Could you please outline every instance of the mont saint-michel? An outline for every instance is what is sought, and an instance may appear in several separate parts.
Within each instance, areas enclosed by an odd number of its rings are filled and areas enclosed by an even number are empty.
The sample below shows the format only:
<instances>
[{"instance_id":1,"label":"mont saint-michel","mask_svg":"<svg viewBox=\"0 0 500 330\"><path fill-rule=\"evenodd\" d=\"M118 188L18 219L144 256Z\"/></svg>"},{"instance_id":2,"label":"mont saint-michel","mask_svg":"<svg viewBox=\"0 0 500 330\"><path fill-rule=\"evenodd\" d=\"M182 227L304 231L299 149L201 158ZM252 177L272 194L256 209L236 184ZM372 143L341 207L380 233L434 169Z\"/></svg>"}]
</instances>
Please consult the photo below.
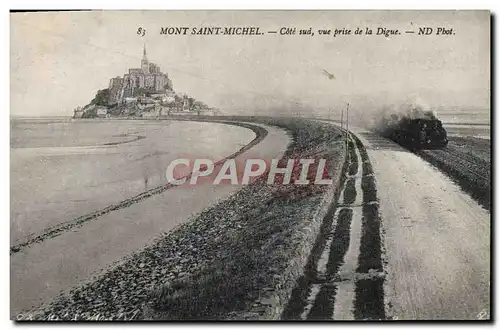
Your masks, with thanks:
<instances>
[{"instance_id":1,"label":"mont saint-michel","mask_svg":"<svg viewBox=\"0 0 500 330\"><path fill-rule=\"evenodd\" d=\"M75 108L73 118L98 118L121 117L156 117L172 115L212 115L216 110L186 94L181 94L174 91L173 84L167 73L162 72L158 65L148 60L146 46L144 45L142 58L139 68L129 68L123 77L117 76L110 79L108 88L99 90L88 105Z\"/></svg>"},{"instance_id":2,"label":"mont saint-michel","mask_svg":"<svg viewBox=\"0 0 500 330\"><path fill-rule=\"evenodd\" d=\"M261 32L259 27L234 27L192 27L194 28L186 27L162 27L160 31L161 35L219 35L260 35L264 34Z\"/></svg>"}]
</instances>

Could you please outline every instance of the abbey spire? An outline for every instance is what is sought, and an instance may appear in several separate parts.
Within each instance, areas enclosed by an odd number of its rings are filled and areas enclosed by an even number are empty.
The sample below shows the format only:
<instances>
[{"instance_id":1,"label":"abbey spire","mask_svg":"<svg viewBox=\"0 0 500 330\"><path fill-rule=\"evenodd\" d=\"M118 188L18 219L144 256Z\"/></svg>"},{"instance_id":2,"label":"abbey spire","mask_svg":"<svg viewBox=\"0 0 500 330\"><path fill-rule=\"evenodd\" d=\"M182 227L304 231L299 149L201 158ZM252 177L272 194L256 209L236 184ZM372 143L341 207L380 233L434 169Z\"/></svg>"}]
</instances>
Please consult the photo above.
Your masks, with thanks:
<instances>
[{"instance_id":1,"label":"abbey spire","mask_svg":"<svg viewBox=\"0 0 500 330\"><path fill-rule=\"evenodd\" d=\"M141 61L141 68L144 74L150 73L149 67L149 63L147 57L146 47L144 43L143 50L143 57Z\"/></svg>"},{"instance_id":2,"label":"abbey spire","mask_svg":"<svg viewBox=\"0 0 500 330\"><path fill-rule=\"evenodd\" d=\"M144 43L143 50L143 59L141 60L145 61L149 61L147 59L147 56L146 47Z\"/></svg>"}]
</instances>

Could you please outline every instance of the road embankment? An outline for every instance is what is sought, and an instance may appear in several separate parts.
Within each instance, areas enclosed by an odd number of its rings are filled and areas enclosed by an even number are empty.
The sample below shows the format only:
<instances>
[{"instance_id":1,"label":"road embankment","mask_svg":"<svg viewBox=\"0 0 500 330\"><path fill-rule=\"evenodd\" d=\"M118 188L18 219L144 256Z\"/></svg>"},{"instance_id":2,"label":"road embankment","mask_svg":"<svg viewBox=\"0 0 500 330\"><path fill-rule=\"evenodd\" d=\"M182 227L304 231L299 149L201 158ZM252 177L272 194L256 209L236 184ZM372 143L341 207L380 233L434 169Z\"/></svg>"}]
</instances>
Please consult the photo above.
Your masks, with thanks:
<instances>
[{"instance_id":1,"label":"road embankment","mask_svg":"<svg viewBox=\"0 0 500 330\"><path fill-rule=\"evenodd\" d=\"M224 120L248 121L277 126L288 130L293 139L279 165L284 167L290 158L327 159L326 175L333 180L333 185L293 185L267 184L267 173L251 184L243 187L235 194L198 214L189 222L162 236L151 245L130 256L92 281L70 291L36 314L35 319L121 320L142 319L193 320L198 319L279 319L295 285L302 273L325 216L336 196L345 161L345 146L341 133L330 125L306 120L290 119L241 117L233 118L224 117ZM220 120L223 118L211 118L206 120ZM298 170L294 170L293 175L298 175Z\"/></svg>"}]
</instances>

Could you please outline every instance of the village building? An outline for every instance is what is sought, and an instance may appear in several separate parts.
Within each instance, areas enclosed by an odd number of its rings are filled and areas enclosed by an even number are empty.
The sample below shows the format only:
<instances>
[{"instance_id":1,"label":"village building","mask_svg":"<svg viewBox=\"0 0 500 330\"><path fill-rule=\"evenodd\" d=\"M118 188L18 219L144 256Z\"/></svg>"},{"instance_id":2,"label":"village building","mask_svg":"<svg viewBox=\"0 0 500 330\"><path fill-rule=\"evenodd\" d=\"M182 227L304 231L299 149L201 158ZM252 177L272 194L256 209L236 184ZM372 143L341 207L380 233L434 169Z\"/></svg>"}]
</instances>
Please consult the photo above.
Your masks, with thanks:
<instances>
[{"instance_id":1,"label":"village building","mask_svg":"<svg viewBox=\"0 0 500 330\"><path fill-rule=\"evenodd\" d=\"M102 106L97 106L96 109L96 113L97 117L102 118L107 118L108 116L108 109L106 107Z\"/></svg>"}]
</instances>

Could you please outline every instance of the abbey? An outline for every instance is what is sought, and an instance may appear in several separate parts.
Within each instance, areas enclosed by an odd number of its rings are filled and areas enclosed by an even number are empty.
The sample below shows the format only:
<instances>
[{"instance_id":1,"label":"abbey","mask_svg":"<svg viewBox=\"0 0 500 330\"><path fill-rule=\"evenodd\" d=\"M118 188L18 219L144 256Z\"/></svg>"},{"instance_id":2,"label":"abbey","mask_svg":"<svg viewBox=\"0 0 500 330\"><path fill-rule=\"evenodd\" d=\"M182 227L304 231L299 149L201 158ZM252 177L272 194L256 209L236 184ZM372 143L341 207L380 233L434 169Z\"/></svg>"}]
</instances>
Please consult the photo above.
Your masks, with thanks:
<instances>
[{"instance_id":1,"label":"abbey","mask_svg":"<svg viewBox=\"0 0 500 330\"><path fill-rule=\"evenodd\" d=\"M109 104L120 104L124 102L125 98L137 96L145 91L152 93L158 93L173 92L173 87L172 82L166 73L162 73L159 66L153 63L148 61L146 47L144 46L142 59L140 68L130 68L127 74L122 77L111 78L109 85Z\"/></svg>"}]
</instances>

